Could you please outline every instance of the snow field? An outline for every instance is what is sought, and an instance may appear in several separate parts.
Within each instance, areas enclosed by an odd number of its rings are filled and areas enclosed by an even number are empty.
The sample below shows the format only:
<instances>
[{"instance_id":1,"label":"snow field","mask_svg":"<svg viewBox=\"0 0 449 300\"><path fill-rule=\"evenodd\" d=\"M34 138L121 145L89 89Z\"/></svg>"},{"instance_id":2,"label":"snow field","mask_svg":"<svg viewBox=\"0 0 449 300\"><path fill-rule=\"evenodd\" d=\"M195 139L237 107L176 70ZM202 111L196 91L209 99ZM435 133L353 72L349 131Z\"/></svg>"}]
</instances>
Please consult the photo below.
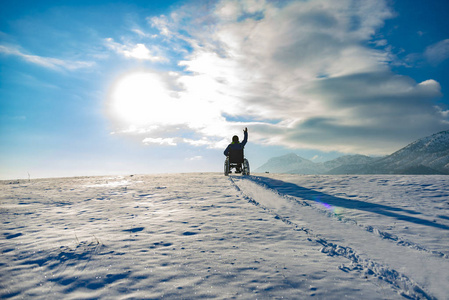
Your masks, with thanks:
<instances>
[{"instance_id":1,"label":"snow field","mask_svg":"<svg viewBox=\"0 0 449 300\"><path fill-rule=\"evenodd\" d=\"M449 204L447 196L448 182L447 176L302 176L285 174L266 177L254 177L250 180L235 179L236 183L250 199L256 199L255 204L260 205L278 215L282 219L309 233L318 241L324 240L322 251L334 255L346 256L351 262L351 267L343 266L343 270L360 269L364 273L388 282L404 296L415 298L430 298L434 296L440 299L447 299L449 278L448 265L448 224L447 219Z\"/></svg>"},{"instance_id":2,"label":"snow field","mask_svg":"<svg viewBox=\"0 0 449 300\"><path fill-rule=\"evenodd\" d=\"M271 299L275 298L300 299L377 299L430 298L447 299L447 262L447 228L449 218L444 201L449 181L443 177L430 180L418 177L412 180L414 189L394 189L393 185L410 177L390 177L383 192L379 187L381 177L308 176L276 177L245 177L206 173L202 174L185 174L63 178L0 183L1 248L0 297L7 299L86 299L90 298L141 299L188 299L205 298L228 299ZM340 216L308 198L318 191L322 197L329 195L339 199L357 199L403 209L400 213L413 218L419 204L421 211L418 218L438 224L432 227L428 223L418 224L416 219L395 220L400 225L392 225L394 216L355 209L342 200ZM420 259L418 266L409 259L409 255ZM403 260L396 256L402 251L407 254ZM392 234L387 239L381 232ZM416 234L420 237L410 240Z\"/></svg>"}]
</instances>

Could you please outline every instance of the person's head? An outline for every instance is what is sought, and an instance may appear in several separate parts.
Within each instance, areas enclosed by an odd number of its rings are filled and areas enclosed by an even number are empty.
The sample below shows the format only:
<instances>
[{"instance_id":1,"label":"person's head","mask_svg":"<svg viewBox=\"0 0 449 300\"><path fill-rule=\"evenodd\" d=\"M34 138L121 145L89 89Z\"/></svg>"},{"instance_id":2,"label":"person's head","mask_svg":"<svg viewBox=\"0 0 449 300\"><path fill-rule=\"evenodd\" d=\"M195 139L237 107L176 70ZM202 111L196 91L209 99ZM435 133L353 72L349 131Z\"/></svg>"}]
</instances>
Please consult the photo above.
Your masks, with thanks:
<instances>
[{"instance_id":1,"label":"person's head","mask_svg":"<svg viewBox=\"0 0 449 300\"><path fill-rule=\"evenodd\" d=\"M234 135L236 136L233 136L232 141L232 143L239 143L239 139L238 136Z\"/></svg>"}]
</instances>

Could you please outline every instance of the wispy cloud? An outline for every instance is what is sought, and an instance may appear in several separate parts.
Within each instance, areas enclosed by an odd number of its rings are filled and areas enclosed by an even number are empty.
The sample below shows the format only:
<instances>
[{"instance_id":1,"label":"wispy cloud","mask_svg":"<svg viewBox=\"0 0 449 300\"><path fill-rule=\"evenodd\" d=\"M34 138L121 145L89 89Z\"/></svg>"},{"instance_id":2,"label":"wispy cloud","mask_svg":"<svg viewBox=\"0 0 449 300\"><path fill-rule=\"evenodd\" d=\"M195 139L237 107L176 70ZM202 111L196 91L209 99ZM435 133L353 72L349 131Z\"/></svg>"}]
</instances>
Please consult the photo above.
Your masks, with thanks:
<instances>
[{"instance_id":1,"label":"wispy cloud","mask_svg":"<svg viewBox=\"0 0 449 300\"><path fill-rule=\"evenodd\" d=\"M28 62L39 65L43 67L55 70L60 70L64 69L69 70L74 70L93 67L95 64L95 62L89 61L84 61L68 60L41 56L28 54L24 53L23 51L16 47L10 46L0 45L0 53L7 55L11 55L19 57L23 59Z\"/></svg>"},{"instance_id":2,"label":"wispy cloud","mask_svg":"<svg viewBox=\"0 0 449 300\"><path fill-rule=\"evenodd\" d=\"M426 48L424 55L427 60L431 63L434 64L438 64L444 61L449 58L449 39L445 39Z\"/></svg>"},{"instance_id":3,"label":"wispy cloud","mask_svg":"<svg viewBox=\"0 0 449 300\"><path fill-rule=\"evenodd\" d=\"M192 156L194 157L186 158L186 160L193 161L198 161L203 159L203 157L201 156Z\"/></svg>"},{"instance_id":4,"label":"wispy cloud","mask_svg":"<svg viewBox=\"0 0 449 300\"><path fill-rule=\"evenodd\" d=\"M174 140L173 138L145 138L142 142L147 145L153 144L160 145L176 146L177 144Z\"/></svg>"},{"instance_id":5,"label":"wispy cloud","mask_svg":"<svg viewBox=\"0 0 449 300\"><path fill-rule=\"evenodd\" d=\"M164 122L150 122L144 126L156 126L158 131L146 131L152 139L165 132L164 138L190 133L202 137L195 143L187 139L180 142L203 146L225 140L242 127L251 126L252 142L296 148L309 148L373 154L388 153L418 134L425 135L441 129L447 121L433 100L441 96L441 86L433 79L418 83L408 77L395 74L390 69L391 57L388 51L371 48L365 45L374 43L374 33L393 15L386 1L334 1L326 0L277 2L258 0L238 1L225 0L203 6L194 2L169 15L149 19L170 42L182 41L187 44L185 57L178 62L186 70L170 78L177 88L176 100L183 105L172 106L171 111L178 114L178 131L173 129L173 122L163 132ZM445 43L437 47L432 57L444 57ZM388 43L384 40L379 42L383 47Z\"/></svg>"},{"instance_id":6,"label":"wispy cloud","mask_svg":"<svg viewBox=\"0 0 449 300\"><path fill-rule=\"evenodd\" d=\"M107 38L105 41L107 47L113 50L113 51L126 57L141 60L146 60L155 62L160 61L167 61L167 59L161 56L153 55L151 51L142 43L130 44L121 44L116 42L111 38ZM139 31L140 36L143 33Z\"/></svg>"},{"instance_id":7,"label":"wispy cloud","mask_svg":"<svg viewBox=\"0 0 449 300\"><path fill-rule=\"evenodd\" d=\"M146 33L140 29L138 28L133 28L135 29L130 30L135 33L139 36L143 38L156 38L157 36L158 35L147 33Z\"/></svg>"}]
</instances>

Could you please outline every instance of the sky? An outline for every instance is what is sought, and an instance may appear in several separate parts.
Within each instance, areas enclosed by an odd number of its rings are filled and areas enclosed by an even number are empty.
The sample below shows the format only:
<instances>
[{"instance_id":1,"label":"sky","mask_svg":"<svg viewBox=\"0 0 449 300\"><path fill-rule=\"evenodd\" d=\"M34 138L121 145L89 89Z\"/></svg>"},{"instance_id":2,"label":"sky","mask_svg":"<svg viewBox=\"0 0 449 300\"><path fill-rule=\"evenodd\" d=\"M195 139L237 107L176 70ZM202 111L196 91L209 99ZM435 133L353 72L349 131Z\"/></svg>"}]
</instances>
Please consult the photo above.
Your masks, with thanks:
<instances>
[{"instance_id":1,"label":"sky","mask_svg":"<svg viewBox=\"0 0 449 300\"><path fill-rule=\"evenodd\" d=\"M0 5L0 179L33 178L92 175L222 171L224 159L223 151L234 135L243 138L243 128L248 127L249 139L245 154L253 170L272 157L292 152L318 163L348 154L387 155L418 139L449 128L449 1L369 0L365 1L347 0L271 1L267 0L179 1L44 1L3 1Z\"/></svg>"}]
</instances>

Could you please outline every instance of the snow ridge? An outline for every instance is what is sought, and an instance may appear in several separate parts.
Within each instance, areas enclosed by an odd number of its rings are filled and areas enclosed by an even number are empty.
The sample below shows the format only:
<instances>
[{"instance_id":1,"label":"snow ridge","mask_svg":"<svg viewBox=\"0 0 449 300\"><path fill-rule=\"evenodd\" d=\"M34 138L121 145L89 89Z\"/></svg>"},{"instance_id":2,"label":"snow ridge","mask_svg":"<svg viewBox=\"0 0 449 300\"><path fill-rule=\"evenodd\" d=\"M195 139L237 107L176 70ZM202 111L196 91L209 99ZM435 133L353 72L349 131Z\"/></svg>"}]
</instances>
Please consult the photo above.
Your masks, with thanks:
<instances>
[{"instance_id":1,"label":"snow ridge","mask_svg":"<svg viewBox=\"0 0 449 300\"><path fill-rule=\"evenodd\" d=\"M351 272L353 271L362 273L366 278L370 277L379 279L389 284L391 288L397 291L400 295L409 299L438 299L431 295L411 279L395 270L376 262L369 258L363 258L351 247L345 246L330 242L325 238L319 236L319 234L315 234L312 229L299 225L264 205L263 205L254 198L247 194L247 192L239 187L239 183L231 176L229 179L237 190L241 193L242 197L252 204L272 214L277 219L294 228L294 230L305 232L309 237L309 241L322 245L320 252L330 256L338 256L343 257L349 260L349 265L342 265L338 268L344 272ZM242 180L251 181L264 188L270 190L273 194L289 200L293 199L296 202L304 206L310 206L304 201L299 201L288 196L280 194L261 182L258 177L251 176Z\"/></svg>"}]
</instances>

